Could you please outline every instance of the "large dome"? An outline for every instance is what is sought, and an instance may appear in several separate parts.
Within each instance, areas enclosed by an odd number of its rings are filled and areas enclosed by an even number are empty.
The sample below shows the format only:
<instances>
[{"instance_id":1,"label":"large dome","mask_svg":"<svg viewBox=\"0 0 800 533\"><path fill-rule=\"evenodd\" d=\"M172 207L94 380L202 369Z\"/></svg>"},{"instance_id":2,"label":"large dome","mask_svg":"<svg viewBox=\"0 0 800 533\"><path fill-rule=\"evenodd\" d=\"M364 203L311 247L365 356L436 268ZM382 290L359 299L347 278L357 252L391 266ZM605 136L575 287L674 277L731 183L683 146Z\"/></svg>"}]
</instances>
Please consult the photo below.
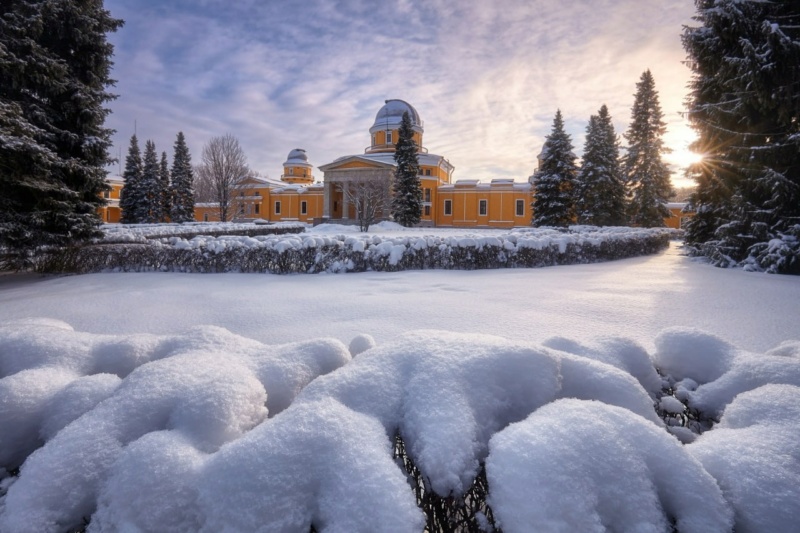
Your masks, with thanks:
<instances>
[{"instance_id":1,"label":"large dome","mask_svg":"<svg viewBox=\"0 0 800 533\"><path fill-rule=\"evenodd\" d=\"M308 162L308 157L304 149L297 148L292 150L288 155L287 160L284 164L284 166L290 165L301 166L311 166Z\"/></svg>"},{"instance_id":2,"label":"large dome","mask_svg":"<svg viewBox=\"0 0 800 533\"><path fill-rule=\"evenodd\" d=\"M394 129L400 125L404 112L408 112L413 128L421 131L423 127L423 123L414 107L405 101L397 99L385 100L385 105L378 111L373 125L370 129L371 134L379 130Z\"/></svg>"}]
</instances>

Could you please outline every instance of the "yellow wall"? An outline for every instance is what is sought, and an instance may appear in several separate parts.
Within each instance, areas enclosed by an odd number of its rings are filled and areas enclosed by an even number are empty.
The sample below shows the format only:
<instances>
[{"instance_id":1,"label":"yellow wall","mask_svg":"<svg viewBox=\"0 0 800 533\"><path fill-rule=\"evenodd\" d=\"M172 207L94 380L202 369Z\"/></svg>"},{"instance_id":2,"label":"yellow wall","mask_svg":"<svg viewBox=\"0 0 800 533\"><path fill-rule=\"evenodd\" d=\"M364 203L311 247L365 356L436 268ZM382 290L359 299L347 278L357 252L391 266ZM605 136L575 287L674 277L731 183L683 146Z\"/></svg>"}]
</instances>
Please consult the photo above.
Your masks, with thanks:
<instances>
[{"instance_id":1,"label":"yellow wall","mask_svg":"<svg viewBox=\"0 0 800 533\"><path fill-rule=\"evenodd\" d=\"M667 227L675 229L681 229L685 225L687 220L693 216L694 216L694 213L688 212L683 212L681 207L674 207L670 206L669 209L673 217L665 218L665 223Z\"/></svg>"},{"instance_id":2,"label":"yellow wall","mask_svg":"<svg viewBox=\"0 0 800 533\"><path fill-rule=\"evenodd\" d=\"M531 222L531 214L530 205L532 198L531 190L521 190L506 186L484 186L480 187L470 184L463 186L458 186L438 190L435 203L435 220L437 226L506 228L528 226ZM523 212L521 216L516 215L516 205L518 200L522 202ZM445 214L445 201L450 201L452 207L450 216ZM485 215L480 212L481 201L485 201Z\"/></svg>"},{"instance_id":3,"label":"yellow wall","mask_svg":"<svg viewBox=\"0 0 800 533\"><path fill-rule=\"evenodd\" d=\"M121 216L121 211L119 204L120 194L124 183L114 181L106 183L111 187L111 191L106 191L101 195L109 202L108 205L100 207L97 210L98 215L104 223L119 223Z\"/></svg>"}]
</instances>

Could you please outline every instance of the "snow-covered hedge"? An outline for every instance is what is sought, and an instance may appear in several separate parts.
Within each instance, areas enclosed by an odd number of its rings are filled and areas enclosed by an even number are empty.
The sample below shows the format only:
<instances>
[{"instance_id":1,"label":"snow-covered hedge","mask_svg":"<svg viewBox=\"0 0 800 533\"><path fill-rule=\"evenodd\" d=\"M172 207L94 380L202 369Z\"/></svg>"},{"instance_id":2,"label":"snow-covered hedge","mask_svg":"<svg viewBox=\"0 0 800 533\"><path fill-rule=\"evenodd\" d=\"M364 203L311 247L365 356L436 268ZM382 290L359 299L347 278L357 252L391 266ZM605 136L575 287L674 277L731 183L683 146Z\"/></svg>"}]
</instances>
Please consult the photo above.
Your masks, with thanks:
<instances>
[{"instance_id":1,"label":"snow-covered hedge","mask_svg":"<svg viewBox=\"0 0 800 533\"><path fill-rule=\"evenodd\" d=\"M244 272L297 273L383 271L396 271L412 269L458 269L462 270L531 267L597 262L656 253L668 246L671 231L663 229L603 228L574 226L568 230L544 229L524 229L487 235L384 236L371 234L329 235L313 234L215 237L197 236L189 240L175 236L145 243L123 244L100 244L62 251L45 266L45 270L84 273L110 270L120 271Z\"/></svg>"},{"instance_id":2,"label":"snow-covered hedge","mask_svg":"<svg viewBox=\"0 0 800 533\"><path fill-rule=\"evenodd\" d=\"M254 223L215 223L191 222L178 224L163 223L155 224L107 224L102 227L103 237L95 241L101 243L114 243L145 242L149 240L179 236L185 239L191 239L199 235L211 236L235 235L240 236L277 235L292 233L301 233L307 225L299 223L272 223L268 224Z\"/></svg>"},{"instance_id":3,"label":"snow-covered hedge","mask_svg":"<svg viewBox=\"0 0 800 533\"><path fill-rule=\"evenodd\" d=\"M157 532L278 531L418 532L427 525L431 530L580 531L731 532L792 531L800 514L800 341L787 342L764 355L748 354L712 336L690 329L669 329L658 336L654 355L625 338L606 338L588 344L557 337L538 347L484 335L416 330L382 346L366 334L353 339L351 352L339 341L326 338L271 347L215 327L198 328L181 335L98 335L74 331L67 323L44 319L29 319L0 326L0 530L8 533L68 531L88 521L88 530ZM685 445L666 430L680 410L721 420L698 436L703 427L689 424L678 428Z\"/></svg>"}]
</instances>

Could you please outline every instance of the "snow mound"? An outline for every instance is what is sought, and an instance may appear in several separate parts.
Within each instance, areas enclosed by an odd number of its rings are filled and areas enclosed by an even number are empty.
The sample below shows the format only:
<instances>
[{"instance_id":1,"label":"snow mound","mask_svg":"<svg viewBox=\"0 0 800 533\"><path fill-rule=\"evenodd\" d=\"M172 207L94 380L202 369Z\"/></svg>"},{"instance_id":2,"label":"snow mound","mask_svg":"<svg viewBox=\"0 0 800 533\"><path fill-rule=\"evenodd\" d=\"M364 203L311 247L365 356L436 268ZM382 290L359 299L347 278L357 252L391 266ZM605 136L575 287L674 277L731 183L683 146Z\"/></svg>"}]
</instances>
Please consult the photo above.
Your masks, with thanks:
<instances>
[{"instance_id":1,"label":"snow mound","mask_svg":"<svg viewBox=\"0 0 800 533\"><path fill-rule=\"evenodd\" d=\"M787 384L800 386L800 357L795 357L798 341L787 341L765 354L755 354L741 350L714 336L690 328L671 328L662 332L655 340L656 347L655 360L661 369L675 379L690 379L697 384L696 389L680 391L691 407L712 418L718 418L729 403L739 394L769 384Z\"/></svg>"},{"instance_id":2,"label":"snow mound","mask_svg":"<svg viewBox=\"0 0 800 533\"><path fill-rule=\"evenodd\" d=\"M418 331L404 335L393 342L373 348L368 357L355 359L351 364L310 384L298 397L296 402L313 401L331 398L354 410L379 419L389 435L400 434L412 459L430 481L432 489L441 496L460 495L470 486L488 450L488 442L492 435L509 424L523 419L540 406L565 396L600 400L624 407L655 423L659 423L650 396L632 376L610 365L513 342L498 337L431 331Z\"/></svg>"},{"instance_id":3,"label":"snow mound","mask_svg":"<svg viewBox=\"0 0 800 533\"><path fill-rule=\"evenodd\" d=\"M721 421L713 430L705 433L687 448L717 480L725 496L735 511L737 533L752 533L770 531L796 531L800 514L800 420L800 387L789 385L767 385L738 395L727 407Z\"/></svg>"},{"instance_id":4,"label":"snow mound","mask_svg":"<svg viewBox=\"0 0 800 533\"><path fill-rule=\"evenodd\" d=\"M662 389L662 380L658 375L647 351L637 343L625 338L617 337L606 337L598 339L592 344L583 344L573 340L562 337L554 337L547 340L542 344L548 347L576 355L596 360L616 367L634 376L649 394L654 395Z\"/></svg>"},{"instance_id":5,"label":"snow mound","mask_svg":"<svg viewBox=\"0 0 800 533\"><path fill-rule=\"evenodd\" d=\"M227 442L236 440L268 417L286 409L303 387L319 375L334 370L351 360L348 350L340 341L321 339L270 347L219 328L197 328L186 335L156 339L164 357L141 365L123 379L106 373L81 377L71 370L47 366L20 371L0 380L0 434L3 466L14 467L47 439L43 447L28 457L4 499L5 512L0 515L0 531L59 531L92 514L103 481L126 447L152 432L174 431L200 452L211 453ZM73 346L80 357L62 354L71 366L98 346L108 347L107 337L82 334L80 343ZM143 359L154 359L149 351Z\"/></svg>"},{"instance_id":6,"label":"snow mound","mask_svg":"<svg viewBox=\"0 0 800 533\"><path fill-rule=\"evenodd\" d=\"M560 400L539 409L523 421L512 425L495 435L490 442L490 453L486 462L487 476L491 489L490 500L498 526L508 533L537 531L562 532L645 531L650 532L669 532L671 519L682 533L730 532L733 526L732 513L714 480L680 444L663 430L615 406L578 400Z\"/></svg>"},{"instance_id":7,"label":"snow mound","mask_svg":"<svg viewBox=\"0 0 800 533\"><path fill-rule=\"evenodd\" d=\"M376 346L376 343L373 337L367 334L360 334L352 339L349 345L350 354L354 357Z\"/></svg>"}]
</instances>

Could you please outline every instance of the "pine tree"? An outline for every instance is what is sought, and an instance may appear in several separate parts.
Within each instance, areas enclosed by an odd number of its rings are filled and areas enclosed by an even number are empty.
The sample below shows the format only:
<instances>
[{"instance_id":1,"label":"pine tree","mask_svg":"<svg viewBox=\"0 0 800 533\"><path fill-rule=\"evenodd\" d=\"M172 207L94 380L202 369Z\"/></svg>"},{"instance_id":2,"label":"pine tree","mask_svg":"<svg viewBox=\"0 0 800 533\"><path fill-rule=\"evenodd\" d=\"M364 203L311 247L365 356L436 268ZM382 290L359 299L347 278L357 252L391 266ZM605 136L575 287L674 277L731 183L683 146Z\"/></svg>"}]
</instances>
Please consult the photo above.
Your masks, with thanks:
<instances>
[{"instance_id":1,"label":"pine tree","mask_svg":"<svg viewBox=\"0 0 800 533\"><path fill-rule=\"evenodd\" d=\"M139 207L143 202L142 173L143 169L140 149L139 149L137 136L134 134L131 138L128 153L126 157L125 168L123 174L124 184L120 196L121 223L127 224L140 222L139 215Z\"/></svg>"},{"instance_id":2,"label":"pine tree","mask_svg":"<svg viewBox=\"0 0 800 533\"><path fill-rule=\"evenodd\" d=\"M152 140L147 140L145 146L141 185L141 195L142 201L137 207L137 218L142 223L156 223L160 221L161 196L161 185L159 173L159 165L155 145Z\"/></svg>"},{"instance_id":3,"label":"pine tree","mask_svg":"<svg viewBox=\"0 0 800 533\"><path fill-rule=\"evenodd\" d=\"M551 133L546 138L540 157L540 165L533 177L534 193L534 200L532 204L533 214L532 224L537 227L544 226L567 226L575 221L575 205L574 192L576 171L575 156L570 136L566 133L561 112L558 110L555 116Z\"/></svg>"},{"instance_id":4,"label":"pine tree","mask_svg":"<svg viewBox=\"0 0 800 533\"><path fill-rule=\"evenodd\" d=\"M45 245L65 245L96 236L101 222L96 209L104 203L102 192L108 189L105 181L111 132L102 126L109 111L102 106L115 97L105 89L113 83L109 78L113 48L107 41L106 34L115 31L123 22L112 18L99 1L50 1L8 0L0 3L0 192L0 245L16 256L16 266L23 266L35 248Z\"/></svg>"},{"instance_id":5,"label":"pine tree","mask_svg":"<svg viewBox=\"0 0 800 533\"><path fill-rule=\"evenodd\" d=\"M744 262L753 267L775 272L800 273L800 67L800 5L789 1L756 2L696 0L698 27L686 27L683 36L683 44L688 53L693 74L688 116L699 137L693 148L704 155L704 161L691 171L698 185L691 202L697 213L687 227L687 242L701 249L716 264L724 266Z\"/></svg>"},{"instance_id":6,"label":"pine tree","mask_svg":"<svg viewBox=\"0 0 800 533\"><path fill-rule=\"evenodd\" d=\"M171 175L171 198L172 202L170 214L172 221L180 223L194 221L194 180L190 154L183 133L179 131L174 146L174 151Z\"/></svg>"},{"instance_id":7,"label":"pine tree","mask_svg":"<svg viewBox=\"0 0 800 533\"><path fill-rule=\"evenodd\" d=\"M607 107L603 104L598 115L591 116L588 126L582 164L577 177L577 188L576 202L578 223L599 226L617 226L626 224L625 189L619 162L619 141L614 129Z\"/></svg>"},{"instance_id":8,"label":"pine tree","mask_svg":"<svg viewBox=\"0 0 800 533\"><path fill-rule=\"evenodd\" d=\"M398 140L394 156L397 166L395 171L392 207L392 214L395 221L406 227L410 227L419 223L421 219L422 205L422 190L419 175L419 166L417 152L417 146L413 139L413 130L408 112L404 112L398 132Z\"/></svg>"},{"instance_id":9,"label":"pine tree","mask_svg":"<svg viewBox=\"0 0 800 533\"><path fill-rule=\"evenodd\" d=\"M625 178L630 197L629 212L630 220L633 225L647 227L665 226L664 219L672 215L666 205L671 194L671 186L669 169L660 157L669 152L662 140L666 127L660 106L653 76L648 69L642 75L638 83L632 113L632 121L625 136L629 145L624 161Z\"/></svg>"},{"instance_id":10,"label":"pine tree","mask_svg":"<svg viewBox=\"0 0 800 533\"><path fill-rule=\"evenodd\" d=\"M160 198L159 215L159 221L164 222L168 220L171 208L171 193L170 174L168 164L167 156L166 152L162 152L159 171L159 182L160 186L159 191Z\"/></svg>"}]
</instances>

